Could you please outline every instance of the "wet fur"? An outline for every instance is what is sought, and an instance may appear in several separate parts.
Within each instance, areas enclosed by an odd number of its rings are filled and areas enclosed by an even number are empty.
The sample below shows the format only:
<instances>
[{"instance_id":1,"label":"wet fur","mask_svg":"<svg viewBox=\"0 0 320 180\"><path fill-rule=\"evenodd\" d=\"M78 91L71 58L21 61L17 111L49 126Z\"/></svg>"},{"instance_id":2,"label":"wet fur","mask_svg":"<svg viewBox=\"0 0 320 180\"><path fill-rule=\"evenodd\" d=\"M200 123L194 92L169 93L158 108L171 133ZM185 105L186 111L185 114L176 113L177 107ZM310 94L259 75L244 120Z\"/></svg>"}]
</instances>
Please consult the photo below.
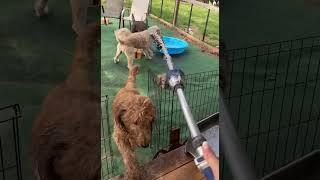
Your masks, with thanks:
<instances>
[{"instance_id":1,"label":"wet fur","mask_svg":"<svg viewBox=\"0 0 320 180\"><path fill-rule=\"evenodd\" d=\"M101 114L100 110L100 92L96 83L95 77L96 71L95 66L98 62L96 60L96 48L100 33L100 25L92 25L82 34L81 34L77 40L74 57L71 66L71 70L66 79L66 80L50 91L44 100L41 110L36 118L32 128L31 151L31 157L33 165L34 174L38 180L96 180L100 179L101 158L100 155L100 118Z\"/></svg>"},{"instance_id":2,"label":"wet fur","mask_svg":"<svg viewBox=\"0 0 320 180\"><path fill-rule=\"evenodd\" d=\"M117 145L118 149L122 156L125 167L125 172L121 177L122 179L137 180L141 180L146 178L146 174L141 167L140 168L135 155L135 149L138 147L144 147L148 146L151 140L151 132L152 124L155 118L155 108L149 98L145 96L140 95L138 91L135 86L136 76L138 72L139 66L134 66L129 72L128 79L124 88L120 89L113 102L112 109L112 114L114 122L114 128L113 137Z\"/></svg>"},{"instance_id":3,"label":"wet fur","mask_svg":"<svg viewBox=\"0 0 320 180\"><path fill-rule=\"evenodd\" d=\"M117 51L115 56L114 59L114 63L118 63L120 60L119 58L123 51L125 55L126 55L128 63L127 68L131 69L133 65L133 60L135 59L135 55L136 49L142 49L142 50L144 54L148 59L152 59L153 55L153 52L151 48L152 46L153 39L151 36L151 34L156 32L160 34L160 30L157 26L153 26L149 28L148 29L141 32L131 33L129 29L123 28L115 31L115 36L118 43L117 47Z\"/></svg>"}]
</instances>

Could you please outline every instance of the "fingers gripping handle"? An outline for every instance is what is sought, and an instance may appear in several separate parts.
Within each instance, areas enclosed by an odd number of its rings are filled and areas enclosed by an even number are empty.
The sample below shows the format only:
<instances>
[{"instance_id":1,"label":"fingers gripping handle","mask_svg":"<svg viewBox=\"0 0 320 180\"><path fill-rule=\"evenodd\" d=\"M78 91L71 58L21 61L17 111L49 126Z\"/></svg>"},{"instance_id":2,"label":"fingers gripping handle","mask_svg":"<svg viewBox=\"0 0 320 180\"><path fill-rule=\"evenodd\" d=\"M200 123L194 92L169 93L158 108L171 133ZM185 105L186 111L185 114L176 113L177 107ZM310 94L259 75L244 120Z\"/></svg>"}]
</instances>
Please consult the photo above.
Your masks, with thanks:
<instances>
[{"instance_id":1,"label":"fingers gripping handle","mask_svg":"<svg viewBox=\"0 0 320 180\"><path fill-rule=\"evenodd\" d=\"M208 166L209 167L206 167L203 171L204 174L206 178L206 180L214 180L214 177L212 169Z\"/></svg>"},{"instance_id":2,"label":"fingers gripping handle","mask_svg":"<svg viewBox=\"0 0 320 180\"><path fill-rule=\"evenodd\" d=\"M197 158L196 157L195 162L197 166L202 172L206 178L206 180L214 180L214 176L213 172L211 168L208 164L206 160L204 160L204 159L202 156Z\"/></svg>"}]
</instances>

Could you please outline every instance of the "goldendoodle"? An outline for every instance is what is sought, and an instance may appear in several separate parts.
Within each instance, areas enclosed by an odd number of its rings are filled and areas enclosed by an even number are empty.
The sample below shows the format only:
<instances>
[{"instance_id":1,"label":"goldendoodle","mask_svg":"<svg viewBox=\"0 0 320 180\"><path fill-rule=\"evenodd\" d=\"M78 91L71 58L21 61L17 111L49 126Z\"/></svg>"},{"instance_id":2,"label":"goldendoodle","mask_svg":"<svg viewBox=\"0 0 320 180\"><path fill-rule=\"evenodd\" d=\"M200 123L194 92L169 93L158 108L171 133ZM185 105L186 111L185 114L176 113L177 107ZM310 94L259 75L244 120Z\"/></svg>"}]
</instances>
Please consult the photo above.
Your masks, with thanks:
<instances>
[{"instance_id":1,"label":"goldendoodle","mask_svg":"<svg viewBox=\"0 0 320 180\"><path fill-rule=\"evenodd\" d=\"M156 33L160 34L160 30L158 26L152 26L147 29L147 30L139 32L133 33L128 29L124 28L115 31L115 36L118 43L117 47L117 51L115 56L114 59L114 63L118 63L119 61L119 57L123 51L125 55L126 55L128 63L128 69L131 69L133 65L133 60L135 59L135 55L136 49L142 49L144 54L148 59L152 59L153 55L152 47L153 37L152 39L152 34Z\"/></svg>"},{"instance_id":2,"label":"goldendoodle","mask_svg":"<svg viewBox=\"0 0 320 180\"><path fill-rule=\"evenodd\" d=\"M96 180L100 179L101 160L100 149L100 130L101 108L100 103L101 101L99 88L95 78L97 61L96 56L97 41L100 35L100 26L96 24L90 24L86 30L78 37L75 50L74 58L71 66L71 70L65 81L49 92L42 105L41 110L33 124L31 144L31 157L33 165L33 169L37 180Z\"/></svg>"},{"instance_id":3,"label":"goldendoodle","mask_svg":"<svg viewBox=\"0 0 320 180\"><path fill-rule=\"evenodd\" d=\"M135 87L136 76L138 72L139 66L135 65L131 70L130 68L128 79L124 88L120 89L113 102L112 108L112 112L114 123L114 128L113 137L122 156L125 167L125 171L122 177L123 179L134 180L146 179L141 177L143 176L146 177L144 173L143 168L139 167L135 154L135 149L138 147L147 147L151 140L151 136L152 124L155 118L155 108L151 101L148 97L141 96L138 91Z\"/></svg>"}]
</instances>

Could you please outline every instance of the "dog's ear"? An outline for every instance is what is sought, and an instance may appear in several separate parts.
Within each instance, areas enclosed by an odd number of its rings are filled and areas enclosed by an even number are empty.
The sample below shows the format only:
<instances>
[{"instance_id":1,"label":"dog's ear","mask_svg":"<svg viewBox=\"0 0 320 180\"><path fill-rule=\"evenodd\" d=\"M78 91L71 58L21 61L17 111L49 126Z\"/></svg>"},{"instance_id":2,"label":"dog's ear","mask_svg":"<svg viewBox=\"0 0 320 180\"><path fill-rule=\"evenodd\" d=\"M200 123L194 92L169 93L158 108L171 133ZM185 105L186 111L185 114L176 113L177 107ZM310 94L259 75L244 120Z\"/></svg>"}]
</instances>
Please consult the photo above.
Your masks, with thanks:
<instances>
[{"instance_id":1,"label":"dog's ear","mask_svg":"<svg viewBox=\"0 0 320 180\"><path fill-rule=\"evenodd\" d=\"M155 109L153 104L150 98L148 97L144 97L140 100L142 100L141 108L142 106L144 110L142 111L145 112L144 116L148 116L151 118L147 118L152 122L155 118Z\"/></svg>"},{"instance_id":2,"label":"dog's ear","mask_svg":"<svg viewBox=\"0 0 320 180\"><path fill-rule=\"evenodd\" d=\"M138 97L137 97L135 101L136 103L134 112L130 119L132 122L133 123L136 125L140 123L139 121L143 121L148 120L152 122L154 118L155 111L153 105L151 101L148 97L142 96Z\"/></svg>"},{"instance_id":3,"label":"dog's ear","mask_svg":"<svg viewBox=\"0 0 320 180\"><path fill-rule=\"evenodd\" d=\"M122 119L122 118L126 111L125 109L120 107L121 108L116 109L115 113L114 114L114 121L115 125L121 129L123 131L127 133L128 133L128 132L127 128L126 128L124 123Z\"/></svg>"}]
</instances>

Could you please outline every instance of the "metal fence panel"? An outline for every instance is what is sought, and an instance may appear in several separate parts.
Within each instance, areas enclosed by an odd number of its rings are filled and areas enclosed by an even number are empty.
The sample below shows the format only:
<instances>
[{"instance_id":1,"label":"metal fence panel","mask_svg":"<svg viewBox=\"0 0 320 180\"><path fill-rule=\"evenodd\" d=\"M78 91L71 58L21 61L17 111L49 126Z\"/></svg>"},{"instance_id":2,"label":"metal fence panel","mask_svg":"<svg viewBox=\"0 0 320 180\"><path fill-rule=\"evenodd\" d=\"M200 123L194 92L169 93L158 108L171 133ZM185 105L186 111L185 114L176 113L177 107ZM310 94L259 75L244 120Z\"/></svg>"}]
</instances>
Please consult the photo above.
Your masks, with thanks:
<instances>
[{"instance_id":1,"label":"metal fence panel","mask_svg":"<svg viewBox=\"0 0 320 180\"><path fill-rule=\"evenodd\" d=\"M245 48L226 50L222 53L221 59L228 67L225 74L228 80L225 92L231 115L240 137L247 151L251 158L257 173L261 177L320 147L320 116L319 105L320 99L319 71L320 65L320 37L307 37L293 40L278 42ZM228 172L222 157L222 178L226 179L230 179Z\"/></svg>"},{"instance_id":2,"label":"metal fence panel","mask_svg":"<svg viewBox=\"0 0 320 180\"><path fill-rule=\"evenodd\" d=\"M20 153L19 130L19 121L21 118L21 114L19 104L14 104L16 105L12 105L0 108L0 180L22 180L21 167Z\"/></svg>"}]
</instances>

